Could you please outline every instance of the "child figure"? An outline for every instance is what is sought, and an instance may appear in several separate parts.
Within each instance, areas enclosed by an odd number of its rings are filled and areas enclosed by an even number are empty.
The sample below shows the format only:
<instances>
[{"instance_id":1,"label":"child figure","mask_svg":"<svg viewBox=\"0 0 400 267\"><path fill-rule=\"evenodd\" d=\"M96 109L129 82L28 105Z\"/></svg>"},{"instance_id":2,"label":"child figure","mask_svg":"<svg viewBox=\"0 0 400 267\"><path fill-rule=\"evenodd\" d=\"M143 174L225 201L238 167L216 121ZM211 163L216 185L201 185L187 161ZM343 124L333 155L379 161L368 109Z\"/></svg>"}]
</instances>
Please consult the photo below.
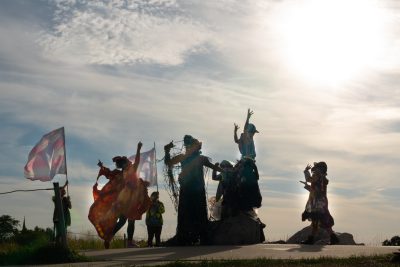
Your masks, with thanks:
<instances>
[{"instance_id":1,"label":"child figure","mask_svg":"<svg viewBox=\"0 0 400 267\"><path fill-rule=\"evenodd\" d=\"M239 127L235 122L234 127L234 140L238 145L242 158L250 158L254 160L255 160L256 154L254 142L253 138L256 132L257 134L258 132L254 124L248 122L250 118L253 113L254 112L249 109L248 108L247 116L243 132L240 136L240 138L237 137L237 131Z\"/></svg>"},{"instance_id":2,"label":"child figure","mask_svg":"<svg viewBox=\"0 0 400 267\"><path fill-rule=\"evenodd\" d=\"M312 232L308 239L301 242L303 244L314 244L314 238L317 234L319 227L325 229L330 235L330 244L338 244L338 239L331 228L334 224L334 220L330 213L328 208L327 187L329 180L326 178L327 174L327 164L324 162L315 162L313 168L311 165L307 165L304 172L306 182L300 181L305 184L304 188L309 191L309 197L304 211L302 215L302 221L311 220Z\"/></svg>"},{"instance_id":3,"label":"child figure","mask_svg":"<svg viewBox=\"0 0 400 267\"><path fill-rule=\"evenodd\" d=\"M148 234L148 247L152 247L153 246L152 242L155 235L156 242L155 246L160 246L160 238L162 229L163 221L162 215L165 211L164 205L163 203L159 201L159 192L153 192L150 197L151 201L151 205L146 214L146 222Z\"/></svg>"}]
</instances>

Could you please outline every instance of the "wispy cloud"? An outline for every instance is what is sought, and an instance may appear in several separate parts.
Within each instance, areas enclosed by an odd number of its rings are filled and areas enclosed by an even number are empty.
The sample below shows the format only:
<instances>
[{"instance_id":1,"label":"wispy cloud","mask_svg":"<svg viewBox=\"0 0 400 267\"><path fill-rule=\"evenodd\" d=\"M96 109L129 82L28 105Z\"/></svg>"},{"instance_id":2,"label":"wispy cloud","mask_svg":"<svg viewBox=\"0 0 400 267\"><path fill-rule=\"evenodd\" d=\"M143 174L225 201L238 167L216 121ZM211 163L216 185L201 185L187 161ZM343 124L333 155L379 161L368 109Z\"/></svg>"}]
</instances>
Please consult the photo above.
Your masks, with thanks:
<instances>
[{"instance_id":1,"label":"wispy cloud","mask_svg":"<svg viewBox=\"0 0 400 267\"><path fill-rule=\"evenodd\" d=\"M243 127L247 108L255 110L252 120L260 131L256 136L257 158L264 200L259 216L267 223L268 238L283 238L304 226L299 217L308 195L298 181L304 178L302 172L307 163L324 160L328 163L329 195L338 230L364 234L380 227L383 233L394 233L397 228L391 223L370 222L371 215L392 220L398 212L396 200L398 170L399 122L398 58L395 50L390 49L393 57L390 63L339 87L314 85L300 80L287 69L281 56L281 34L277 32L279 17L291 4L285 1L124 1L59 1L39 2L52 12L49 20L26 14L40 14L37 10L14 8L20 16L0 15L0 35L5 37L0 46L0 120L2 124L0 146L0 182L4 190L16 187L35 188L43 185L25 181L21 174L30 148L47 132L63 125L66 129L68 164L76 223L73 230L78 231L90 228L85 216L91 201L91 187L97 173L96 163L99 158L111 167L113 155L132 155L139 139L145 144L144 149L151 148L155 140L161 158L163 145L172 140L181 140L184 134L191 134L203 140L203 154L212 157L214 162L224 159L234 161L240 156L233 140L233 122ZM47 203L31 216L34 224L41 225L52 207L49 195L19 195L3 201L1 212L18 216L30 212L25 203ZM162 191L168 212L166 233L173 234L176 222L168 196ZM389 28L391 48L398 43L396 29ZM369 224L360 230L359 226L366 220ZM215 188L214 184L209 186L210 195ZM23 2L9 1L8 6Z\"/></svg>"},{"instance_id":2,"label":"wispy cloud","mask_svg":"<svg viewBox=\"0 0 400 267\"><path fill-rule=\"evenodd\" d=\"M184 58L190 54L203 53L207 51L207 45L214 45L216 36L208 27L187 16L178 3L172 0L148 1L132 1L116 0L114 1L56 1L55 24L52 32L45 32L40 39L40 44L44 47L49 58L56 61L65 61L92 64L100 64L111 65L118 64L131 65L137 63L146 63L176 66L184 63Z\"/></svg>"}]
</instances>

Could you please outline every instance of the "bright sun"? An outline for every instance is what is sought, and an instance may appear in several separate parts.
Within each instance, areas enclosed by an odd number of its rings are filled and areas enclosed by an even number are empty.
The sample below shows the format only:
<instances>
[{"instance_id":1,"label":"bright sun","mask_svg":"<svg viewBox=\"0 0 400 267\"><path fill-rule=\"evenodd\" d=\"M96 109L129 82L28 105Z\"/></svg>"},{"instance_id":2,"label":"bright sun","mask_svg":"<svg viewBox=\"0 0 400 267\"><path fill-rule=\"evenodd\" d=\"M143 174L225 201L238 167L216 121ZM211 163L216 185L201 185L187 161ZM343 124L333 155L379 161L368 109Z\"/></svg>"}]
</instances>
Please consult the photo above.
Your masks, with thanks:
<instances>
[{"instance_id":1,"label":"bright sun","mask_svg":"<svg viewBox=\"0 0 400 267\"><path fill-rule=\"evenodd\" d=\"M283 46L282 47L285 60L293 71L307 80L324 84L337 84L351 79L359 75L368 68L377 64L384 51L385 11L378 6L378 2L370 0L337 0L331 1L317 0L296 1L296 7L285 9L279 20L279 30L282 35Z\"/></svg>"}]
</instances>

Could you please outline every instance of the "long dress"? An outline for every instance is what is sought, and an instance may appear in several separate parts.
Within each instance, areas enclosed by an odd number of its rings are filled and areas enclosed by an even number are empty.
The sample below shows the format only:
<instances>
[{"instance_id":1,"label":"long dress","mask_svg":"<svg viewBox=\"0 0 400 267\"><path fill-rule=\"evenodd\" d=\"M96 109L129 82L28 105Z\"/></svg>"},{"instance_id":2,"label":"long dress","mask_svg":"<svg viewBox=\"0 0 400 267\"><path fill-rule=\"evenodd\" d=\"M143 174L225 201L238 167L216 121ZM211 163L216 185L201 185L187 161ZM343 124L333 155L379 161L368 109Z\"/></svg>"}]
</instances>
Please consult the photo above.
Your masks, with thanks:
<instances>
[{"instance_id":1,"label":"long dress","mask_svg":"<svg viewBox=\"0 0 400 267\"><path fill-rule=\"evenodd\" d=\"M334 220L330 213L328 208L327 187L329 180L324 176L319 176L314 173L312 176L306 174L306 180L311 182L309 197L305 207L305 210L302 215L302 221L308 220L318 222L320 227L326 229L331 228L334 224Z\"/></svg>"},{"instance_id":2,"label":"long dress","mask_svg":"<svg viewBox=\"0 0 400 267\"><path fill-rule=\"evenodd\" d=\"M196 152L182 161L181 160L182 171L179 177L180 188L178 212L178 217L177 234L178 242L183 245L188 245L196 243L200 239L200 243L205 243L207 238L206 236L208 220L207 213L207 207L205 187L203 166L207 165L210 163L207 157L200 155L201 154Z\"/></svg>"},{"instance_id":3,"label":"long dress","mask_svg":"<svg viewBox=\"0 0 400 267\"><path fill-rule=\"evenodd\" d=\"M99 236L106 241L110 241L114 235L113 231L117 223L119 217L122 215L127 218L133 220L140 220L143 213L145 213L151 202L147 192L147 183L137 177L132 164L129 164L127 168L124 171L116 170L111 171L107 168L103 167L100 169L98 177L103 175L110 180L106 184L100 191L97 187L97 182L93 187L93 192L94 202L90 208L88 218L94 226Z\"/></svg>"}]
</instances>

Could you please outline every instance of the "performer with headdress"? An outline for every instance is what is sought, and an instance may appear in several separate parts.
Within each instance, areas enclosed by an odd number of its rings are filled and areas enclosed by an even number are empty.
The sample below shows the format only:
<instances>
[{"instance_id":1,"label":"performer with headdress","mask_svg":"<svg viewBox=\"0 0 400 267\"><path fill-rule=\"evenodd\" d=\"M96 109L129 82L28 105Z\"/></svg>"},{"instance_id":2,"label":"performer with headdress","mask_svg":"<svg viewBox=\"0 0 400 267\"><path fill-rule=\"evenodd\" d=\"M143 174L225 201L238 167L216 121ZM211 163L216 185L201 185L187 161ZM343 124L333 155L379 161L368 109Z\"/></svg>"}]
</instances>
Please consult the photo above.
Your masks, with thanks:
<instances>
[{"instance_id":1,"label":"performer with headdress","mask_svg":"<svg viewBox=\"0 0 400 267\"><path fill-rule=\"evenodd\" d=\"M172 142L168 144L164 147L165 151L165 164L170 167L180 163L182 169L178 179L180 184L178 210L178 222L176 235L175 239L179 245L191 245L197 243L200 239L200 244L207 244L207 225L208 221L207 214L207 207L203 166L222 171L222 169L211 163L209 159L201 154L202 143L198 140L189 135L185 135L184 138L185 153L177 155L171 158L170 151L173 146Z\"/></svg>"}]
</instances>

